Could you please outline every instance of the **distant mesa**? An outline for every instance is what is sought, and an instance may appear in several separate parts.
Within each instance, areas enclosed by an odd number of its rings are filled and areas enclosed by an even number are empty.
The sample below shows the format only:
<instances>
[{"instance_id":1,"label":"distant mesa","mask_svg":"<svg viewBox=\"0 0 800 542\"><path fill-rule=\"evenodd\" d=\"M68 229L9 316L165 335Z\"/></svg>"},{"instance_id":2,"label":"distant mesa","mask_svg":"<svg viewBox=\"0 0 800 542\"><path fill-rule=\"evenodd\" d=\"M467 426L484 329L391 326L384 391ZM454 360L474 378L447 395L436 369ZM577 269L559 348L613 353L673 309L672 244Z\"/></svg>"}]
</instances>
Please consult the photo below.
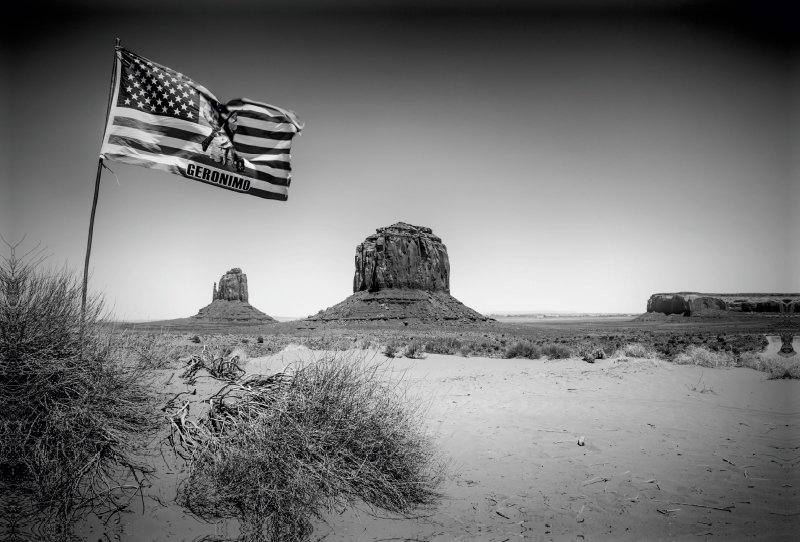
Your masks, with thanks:
<instances>
[{"instance_id":1,"label":"distant mesa","mask_svg":"<svg viewBox=\"0 0 800 542\"><path fill-rule=\"evenodd\" d=\"M277 321L249 304L249 295L247 277L240 268L233 268L222 276L219 282L219 288L215 282L213 289L211 304L201 309L192 319L208 322L223 323L269 323Z\"/></svg>"},{"instance_id":2,"label":"distant mesa","mask_svg":"<svg viewBox=\"0 0 800 542\"><path fill-rule=\"evenodd\" d=\"M353 287L354 294L340 303L308 318L312 321L394 321L399 320L425 322L479 322L492 320L466 306L450 295L450 268L447 250L440 238L434 235L431 229L399 222L391 226L377 229L375 234L368 237L356 247Z\"/></svg>"},{"instance_id":3,"label":"distant mesa","mask_svg":"<svg viewBox=\"0 0 800 542\"><path fill-rule=\"evenodd\" d=\"M789 314L800 313L800 294L761 293L747 294L708 294L692 292L680 292L676 293L661 293L652 295L647 302L647 313L675 314L687 316L697 316L715 312L738 313Z\"/></svg>"}]
</instances>

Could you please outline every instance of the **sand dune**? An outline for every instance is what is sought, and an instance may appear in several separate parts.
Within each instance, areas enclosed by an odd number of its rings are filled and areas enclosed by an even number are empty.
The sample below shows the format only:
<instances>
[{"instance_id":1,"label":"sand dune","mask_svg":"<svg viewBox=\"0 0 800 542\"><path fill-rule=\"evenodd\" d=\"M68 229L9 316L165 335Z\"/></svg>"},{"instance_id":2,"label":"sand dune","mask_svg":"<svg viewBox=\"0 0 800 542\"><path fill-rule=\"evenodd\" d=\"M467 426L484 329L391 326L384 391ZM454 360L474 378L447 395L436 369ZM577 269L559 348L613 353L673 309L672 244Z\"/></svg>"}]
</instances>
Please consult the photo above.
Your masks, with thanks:
<instances>
[{"instance_id":1,"label":"sand dune","mask_svg":"<svg viewBox=\"0 0 800 542\"><path fill-rule=\"evenodd\" d=\"M592 365L578 360L547 361L507 360L430 355L425 360L389 359L392 371L405 371L425 397L433 397L430 413L431 426L440 431L443 452L454 460L454 474L445 487L443 504L429 517L417 520L378 519L356 510L328 517L328 524L317 524L315 536L326 535L325 541L380 540L500 540L791 540L800 514L800 503L796 495L800 480L792 467L800 462L798 380L766 381L764 374L748 369L715 370L643 360L602 360ZM144 516L126 514L122 539L135 540L188 539L214 533L236 538L236 523L205 525L174 506L160 507L155 507ZM309 350L291 350L279 355L249 360L248 372L274 372L293 360L316 355ZM160 481L150 490L166 503L174 496L175 483L182 475L178 470L162 472ZM198 396L209 391L200 382ZM578 446L578 437L584 437L586 446Z\"/></svg>"}]
</instances>

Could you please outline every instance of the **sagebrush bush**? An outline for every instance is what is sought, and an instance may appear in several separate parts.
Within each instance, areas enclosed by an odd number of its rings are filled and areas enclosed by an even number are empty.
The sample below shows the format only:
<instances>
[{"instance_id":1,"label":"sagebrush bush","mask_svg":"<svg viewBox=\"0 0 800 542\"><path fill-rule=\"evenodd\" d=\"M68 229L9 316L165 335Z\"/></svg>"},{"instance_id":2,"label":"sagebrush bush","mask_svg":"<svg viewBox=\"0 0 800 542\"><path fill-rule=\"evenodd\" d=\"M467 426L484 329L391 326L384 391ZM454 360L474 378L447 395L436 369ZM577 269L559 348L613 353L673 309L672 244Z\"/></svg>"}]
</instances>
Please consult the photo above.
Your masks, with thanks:
<instances>
[{"instance_id":1,"label":"sagebrush bush","mask_svg":"<svg viewBox=\"0 0 800 542\"><path fill-rule=\"evenodd\" d=\"M462 346L461 341L453 337L439 337L430 339L425 342L425 351L429 353L451 355L457 354Z\"/></svg>"},{"instance_id":2,"label":"sagebrush bush","mask_svg":"<svg viewBox=\"0 0 800 542\"><path fill-rule=\"evenodd\" d=\"M550 359L569 359L572 355L572 350L567 346L562 344L552 343L547 343L541 346L541 354Z\"/></svg>"},{"instance_id":3,"label":"sagebrush bush","mask_svg":"<svg viewBox=\"0 0 800 542\"><path fill-rule=\"evenodd\" d=\"M516 341L506 349L503 356L506 359L524 358L529 359L539 359L542 354L541 350L538 346L527 341Z\"/></svg>"},{"instance_id":4,"label":"sagebrush bush","mask_svg":"<svg viewBox=\"0 0 800 542\"><path fill-rule=\"evenodd\" d=\"M700 346L690 345L685 351L680 353L673 358L673 363L678 364L698 365L698 366L715 368L716 367L728 367L737 366L737 360L734 355L726 351L713 351L705 347Z\"/></svg>"},{"instance_id":5,"label":"sagebrush bush","mask_svg":"<svg viewBox=\"0 0 800 542\"><path fill-rule=\"evenodd\" d=\"M359 336L355 342L355 348L362 350L366 350L373 347L373 340L369 337L365 337Z\"/></svg>"},{"instance_id":6,"label":"sagebrush bush","mask_svg":"<svg viewBox=\"0 0 800 542\"><path fill-rule=\"evenodd\" d=\"M629 343L622 346L617 352L617 356L625 356L635 358L654 359L658 357L658 354L655 350L651 349L640 343Z\"/></svg>"},{"instance_id":7,"label":"sagebrush bush","mask_svg":"<svg viewBox=\"0 0 800 542\"><path fill-rule=\"evenodd\" d=\"M396 340L390 340L386 345L383 352L386 357L390 358L394 358L402 355L401 351L402 347Z\"/></svg>"},{"instance_id":8,"label":"sagebrush bush","mask_svg":"<svg viewBox=\"0 0 800 542\"><path fill-rule=\"evenodd\" d=\"M270 540L305 540L312 532L311 518L321 518L324 512L339 510L359 502L400 515L410 516L417 508L433 506L441 496L438 491L446 470L425 427L422 403L411 400L402 381L390 376L386 366L365 361L351 354L329 353L288 375L243 380L238 391L215 398L214 407L200 423L175 426L185 436L191 455L189 476L180 486L179 503L203 519L237 518L250 530L260 532L265 522Z\"/></svg>"},{"instance_id":9,"label":"sagebrush bush","mask_svg":"<svg viewBox=\"0 0 800 542\"><path fill-rule=\"evenodd\" d=\"M423 359L425 356L425 349L424 345L419 339L414 339L406 345L404 354L406 358L413 359Z\"/></svg>"},{"instance_id":10,"label":"sagebrush bush","mask_svg":"<svg viewBox=\"0 0 800 542\"><path fill-rule=\"evenodd\" d=\"M767 373L769 379L780 379L785 378L800 379L800 359L780 359L763 357L759 354L751 352L747 352L741 356L739 361L741 366Z\"/></svg>"},{"instance_id":11,"label":"sagebrush bush","mask_svg":"<svg viewBox=\"0 0 800 542\"><path fill-rule=\"evenodd\" d=\"M82 281L70 270L40 269L37 265L17 259L12 248L11 258L0 260L0 431L0 508L9 514L20 514L22 519L45 518L44 524L67 526L88 509L100 515L117 510L139 489L143 474L149 470L137 458L148 437L158 426L161 416L150 393L149 367L154 363L153 359L141 360L125 337L116 334L103 321L103 303L100 297L90 295L82 315ZM147 346L146 351L151 353L159 349Z\"/></svg>"},{"instance_id":12,"label":"sagebrush bush","mask_svg":"<svg viewBox=\"0 0 800 542\"><path fill-rule=\"evenodd\" d=\"M598 359L605 359L607 356L603 348L591 342L581 342L573 349L576 356L587 362L593 362Z\"/></svg>"}]
</instances>

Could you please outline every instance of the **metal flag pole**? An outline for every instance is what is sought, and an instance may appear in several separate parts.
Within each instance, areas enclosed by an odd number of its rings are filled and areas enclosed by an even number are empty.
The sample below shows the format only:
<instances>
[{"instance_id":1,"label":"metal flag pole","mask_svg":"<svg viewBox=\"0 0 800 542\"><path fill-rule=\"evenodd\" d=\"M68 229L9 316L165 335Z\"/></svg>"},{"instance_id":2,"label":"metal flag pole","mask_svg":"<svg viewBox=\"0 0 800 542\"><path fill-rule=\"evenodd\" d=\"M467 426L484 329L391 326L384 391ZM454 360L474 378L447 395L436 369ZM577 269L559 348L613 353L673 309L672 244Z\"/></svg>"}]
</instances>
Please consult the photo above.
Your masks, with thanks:
<instances>
[{"instance_id":1,"label":"metal flag pole","mask_svg":"<svg viewBox=\"0 0 800 542\"><path fill-rule=\"evenodd\" d=\"M103 159L101 155L98 161L93 201L90 218L85 264L82 295L82 316L85 315L87 297L88 279L88 273L92 242L94 221L98 199L101 175L103 164ZM113 98L113 93L115 85L117 54L117 50L120 46L120 39L117 37L114 52L114 61L112 67L112 76L107 109L106 124L107 125Z\"/></svg>"}]
</instances>

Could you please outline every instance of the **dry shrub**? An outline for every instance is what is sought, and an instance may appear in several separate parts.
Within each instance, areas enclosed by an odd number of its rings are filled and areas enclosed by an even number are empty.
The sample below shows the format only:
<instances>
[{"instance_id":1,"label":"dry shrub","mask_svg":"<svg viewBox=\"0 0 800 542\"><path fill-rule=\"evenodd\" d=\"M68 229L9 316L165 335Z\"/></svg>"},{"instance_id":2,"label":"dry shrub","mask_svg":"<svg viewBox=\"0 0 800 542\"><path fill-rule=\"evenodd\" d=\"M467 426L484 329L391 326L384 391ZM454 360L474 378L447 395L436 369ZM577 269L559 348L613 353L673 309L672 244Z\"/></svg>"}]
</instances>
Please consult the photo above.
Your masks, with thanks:
<instances>
[{"instance_id":1,"label":"dry shrub","mask_svg":"<svg viewBox=\"0 0 800 542\"><path fill-rule=\"evenodd\" d=\"M538 346L533 344L528 341L517 341L508 347L505 351L503 357L507 359L523 358L528 359L538 359L541 357L542 353Z\"/></svg>"},{"instance_id":2,"label":"dry shrub","mask_svg":"<svg viewBox=\"0 0 800 542\"><path fill-rule=\"evenodd\" d=\"M362 350L367 350L373 348L373 342L371 338L367 337L358 337L355 344L355 348Z\"/></svg>"},{"instance_id":3,"label":"dry shrub","mask_svg":"<svg viewBox=\"0 0 800 542\"><path fill-rule=\"evenodd\" d=\"M654 359L658 358L658 353L654 350L640 343L629 343L622 346L616 353L617 357L628 357L635 358Z\"/></svg>"},{"instance_id":4,"label":"dry shrub","mask_svg":"<svg viewBox=\"0 0 800 542\"><path fill-rule=\"evenodd\" d=\"M462 347L462 343L457 338L451 337L436 337L426 341L424 347L426 352L435 354L454 355L458 353Z\"/></svg>"},{"instance_id":5,"label":"dry shrub","mask_svg":"<svg viewBox=\"0 0 800 542\"><path fill-rule=\"evenodd\" d=\"M585 361L594 363L593 362L598 359L605 359L607 355L602 347L590 342L582 342L575 346L575 355Z\"/></svg>"},{"instance_id":6,"label":"dry shrub","mask_svg":"<svg viewBox=\"0 0 800 542\"><path fill-rule=\"evenodd\" d=\"M346 337L340 337L328 335L323 335L319 336L312 336L305 338L301 343L309 349L316 350L343 351L350 350L353 345L351 339Z\"/></svg>"},{"instance_id":7,"label":"dry shrub","mask_svg":"<svg viewBox=\"0 0 800 542\"><path fill-rule=\"evenodd\" d=\"M404 356L410 359L425 359L425 346L419 339L414 339L409 342L410 343L406 346Z\"/></svg>"},{"instance_id":8,"label":"dry shrub","mask_svg":"<svg viewBox=\"0 0 800 542\"><path fill-rule=\"evenodd\" d=\"M391 358L400 357L402 354L402 347L398 341L393 339L388 341L385 347L383 352L386 357Z\"/></svg>"},{"instance_id":9,"label":"dry shrub","mask_svg":"<svg viewBox=\"0 0 800 542\"><path fill-rule=\"evenodd\" d=\"M701 346L690 345L685 351L680 353L673 358L673 363L680 364L694 365L713 368L720 367L732 367L737 366L737 361L734 355L726 351L713 351Z\"/></svg>"},{"instance_id":10,"label":"dry shrub","mask_svg":"<svg viewBox=\"0 0 800 542\"><path fill-rule=\"evenodd\" d=\"M550 359L567 359L572 356L572 352L570 348L565 345L554 343L546 343L541 348L541 354Z\"/></svg>"},{"instance_id":11,"label":"dry shrub","mask_svg":"<svg viewBox=\"0 0 800 542\"><path fill-rule=\"evenodd\" d=\"M201 370L207 371L211 377L224 380L236 381L246 373L239 365L246 362L248 358L246 351L241 347L229 348L217 348L204 346L200 354L191 356L181 377L191 384L195 383L197 373Z\"/></svg>"},{"instance_id":12,"label":"dry shrub","mask_svg":"<svg viewBox=\"0 0 800 542\"><path fill-rule=\"evenodd\" d=\"M465 357L469 357L470 355L473 351L473 345L470 343L466 343L468 344L463 344L459 350L458 351L458 355Z\"/></svg>"},{"instance_id":13,"label":"dry shrub","mask_svg":"<svg viewBox=\"0 0 800 542\"><path fill-rule=\"evenodd\" d=\"M362 502L369 506L407 517L419 508L434 505L440 497L437 490L443 480L446 465L441 461L425 428L423 403L410 399L403 381L389 375L387 365L368 362L352 353L328 353L292 373L243 379L239 385L224 388L213 400L214 407L199 424L175 423L191 456L189 475L179 490L179 503L204 519L237 517L250 531L260 533L265 521L269 540L303 540L312 533L311 519Z\"/></svg>"},{"instance_id":14,"label":"dry shrub","mask_svg":"<svg viewBox=\"0 0 800 542\"><path fill-rule=\"evenodd\" d=\"M786 358L788 359L767 358L752 352L745 352L740 359L740 364L744 367L751 368L758 371L767 373L769 380L788 378L800 379L800 359Z\"/></svg>"},{"instance_id":15,"label":"dry shrub","mask_svg":"<svg viewBox=\"0 0 800 542\"><path fill-rule=\"evenodd\" d=\"M40 521L45 525L62 525L64 537L71 523L88 509L100 515L116 512L139 490L142 477L148 470L137 458L136 451L142 451L149 433L157 429L161 416L149 391L148 366L153 360L141 360L120 345L124 342L102 319L103 305L101 297L89 295L84 318L82 314L82 281L69 270L39 269L38 262L18 260L12 248L11 258L0 260L0 410L0 509L0 530L16 521Z\"/></svg>"}]
</instances>

